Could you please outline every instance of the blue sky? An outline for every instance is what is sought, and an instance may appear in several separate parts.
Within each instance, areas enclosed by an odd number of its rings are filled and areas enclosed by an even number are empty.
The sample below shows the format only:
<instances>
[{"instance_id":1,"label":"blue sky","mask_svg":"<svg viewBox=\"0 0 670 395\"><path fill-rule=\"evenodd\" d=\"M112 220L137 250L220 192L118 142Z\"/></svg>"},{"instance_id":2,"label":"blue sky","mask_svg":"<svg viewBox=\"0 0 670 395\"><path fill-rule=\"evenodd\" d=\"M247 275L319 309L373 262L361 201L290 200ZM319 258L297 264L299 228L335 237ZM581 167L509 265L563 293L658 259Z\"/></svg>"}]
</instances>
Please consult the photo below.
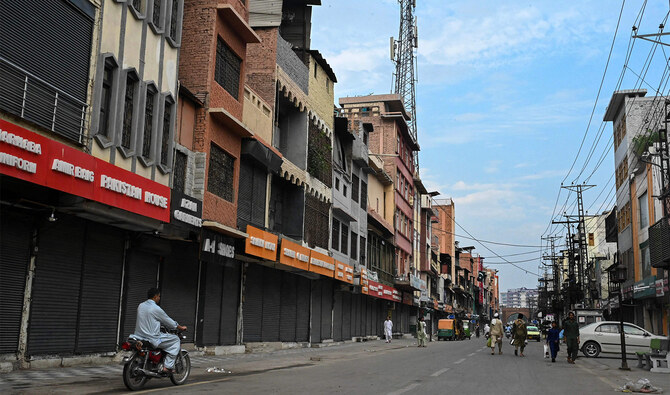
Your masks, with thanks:
<instances>
[{"instance_id":1,"label":"blue sky","mask_svg":"<svg viewBox=\"0 0 670 395\"><path fill-rule=\"evenodd\" d=\"M611 148L612 125L608 123L600 136L603 114L624 67L632 26L638 26L640 34L655 33L668 12L668 1L648 1L640 22L636 22L644 2L640 0L625 2L617 37L600 96L596 101L622 5L621 1L557 2L544 1L524 2L417 0L419 41L418 62L417 112L421 176L428 189L441 191L441 197L452 197L456 204L457 235L467 235L465 229L478 239L522 245L539 246L550 222L562 181L582 183L595 170L588 183L599 185L584 194L584 204L591 214L613 207L611 190L614 158ZM324 0L313 12L312 47L321 51L337 74L336 97L388 93L391 89L393 65L389 58L389 36L398 36L399 6L397 0ZM637 39L634 43L620 89L646 88L651 96L658 87L670 49L657 48L642 81L635 74L643 74L645 60L654 44ZM486 244L493 252L473 240L458 238L463 246L474 245L487 262L504 262L497 254L512 262L534 260L516 264L529 271L538 273L540 249ZM537 286L537 277L509 265L491 265L500 270L501 289ZM559 212L568 196L564 191L557 206ZM564 234L556 225L548 233ZM586 131L582 153L576 155ZM596 168L597 160L604 155L603 163ZM572 197L568 202L566 211L571 212ZM587 126L595 103L593 121ZM592 149L592 159L584 165ZM569 171L576 157L574 169Z\"/></svg>"}]
</instances>

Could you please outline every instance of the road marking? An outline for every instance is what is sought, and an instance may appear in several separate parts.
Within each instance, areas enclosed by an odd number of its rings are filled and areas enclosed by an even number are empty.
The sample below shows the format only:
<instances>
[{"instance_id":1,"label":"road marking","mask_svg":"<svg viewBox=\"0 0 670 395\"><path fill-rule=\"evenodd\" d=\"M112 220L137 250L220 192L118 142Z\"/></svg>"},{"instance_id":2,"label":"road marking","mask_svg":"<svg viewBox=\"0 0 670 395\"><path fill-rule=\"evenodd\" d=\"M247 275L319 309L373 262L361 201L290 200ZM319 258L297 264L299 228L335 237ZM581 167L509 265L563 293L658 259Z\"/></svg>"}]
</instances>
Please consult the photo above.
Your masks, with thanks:
<instances>
[{"instance_id":1,"label":"road marking","mask_svg":"<svg viewBox=\"0 0 670 395\"><path fill-rule=\"evenodd\" d=\"M467 355L470 356L470 357L475 355L475 353L471 353Z\"/></svg>"},{"instance_id":2,"label":"road marking","mask_svg":"<svg viewBox=\"0 0 670 395\"><path fill-rule=\"evenodd\" d=\"M463 358L455 362L453 363L455 364L459 364L465 361L467 359Z\"/></svg>"},{"instance_id":3,"label":"road marking","mask_svg":"<svg viewBox=\"0 0 670 395\"><path fill-rule=\"evenodd\" d=\"M435 377L437 377L446 372L451 368L444 368L430 375L430 376Z\"/></svg>"},{"instance_id":4,"label":"road marking","mask_svg":"<svg viewBox=\"0 0 670 395\"><path fill-rule=\"evenodd\" d=\"M399 395L409 391L419 386L421 384L417 383L413 383L399 390L390 393L387 395Z\"/></svg>"},{"instance_id":5,"label":"road marking","mask_svg":"<svg viewBox=\"0 0 670 395\"><path fill-rule=\"evenodd\" d=\"M192 383L179 386L179 388L182 388L194 386L198 385L214 383L226 381L227 381L233 378L229 377L228 377L226 378L218 379L206 381ZM135 394L141 394L155 392L159 391L163 391L167 388L158 388L135 392Z\"/></svg>"}]
</instances>

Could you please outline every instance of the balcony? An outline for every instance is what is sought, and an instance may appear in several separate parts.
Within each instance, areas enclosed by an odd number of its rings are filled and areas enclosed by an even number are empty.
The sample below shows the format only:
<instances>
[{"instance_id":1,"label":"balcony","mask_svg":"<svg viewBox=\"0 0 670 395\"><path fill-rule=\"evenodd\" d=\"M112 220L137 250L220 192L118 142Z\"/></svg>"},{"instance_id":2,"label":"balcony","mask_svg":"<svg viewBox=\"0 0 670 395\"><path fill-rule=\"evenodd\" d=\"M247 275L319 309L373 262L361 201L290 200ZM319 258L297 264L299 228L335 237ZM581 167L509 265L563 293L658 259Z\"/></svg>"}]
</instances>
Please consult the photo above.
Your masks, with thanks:
<instances>
[{"instance_id":1,"label":"balcony","mask_svg":"<svg viewBox=\"0 0 670 395\"><path fill-rule=\"evenodd\" d=\"M86 128L86 115L87 105L59 89L15 65L0 56L0 109L43 127L55 133L72 142L79 144L84 144L84 132Z\"/></svg>"},{"instance_id":2,"label":"balcony","mask_svg":"<svg viewBox=\"0 0 670 395\"><path fill-rule=\"evenodd\" d=\"M663 268L667 269L670 265L670 225L667 219L662 219L648 228L649 237L649 245L651 266L657 268Z\"/></svg>"}]
</instances>

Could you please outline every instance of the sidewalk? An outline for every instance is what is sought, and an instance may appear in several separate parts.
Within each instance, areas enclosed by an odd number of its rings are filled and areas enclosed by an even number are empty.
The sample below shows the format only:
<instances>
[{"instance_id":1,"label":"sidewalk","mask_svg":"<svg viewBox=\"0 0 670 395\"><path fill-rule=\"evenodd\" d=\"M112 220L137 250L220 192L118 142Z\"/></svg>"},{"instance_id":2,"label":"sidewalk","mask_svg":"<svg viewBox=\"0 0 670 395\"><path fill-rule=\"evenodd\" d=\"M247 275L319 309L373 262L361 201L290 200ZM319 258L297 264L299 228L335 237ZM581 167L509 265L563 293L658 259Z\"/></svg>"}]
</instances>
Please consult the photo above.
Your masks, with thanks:
<instances>
[{"instance_id":1,"label":"sidewalk","mask_svg":"<svg viewBox=\"0 0 670 395\"><path fill-rule=\"evenodd\" d=\"M627 364L630 369L629 371L621 370L621 359L613 356L601 356L597 358L587 358L580 354L576 362L578 367L595 375L602 381L613 386L615 388L621 387L626 383L630 381L635 382L642 378L647 378L654 386L659 387L666 391L670 389L670 376L666 373L653 373L647 370L636 367L638 361L632 356L627 357Z\"/></svg>"},{"instance_id":2,"label":"sidewalk","mask_svg":"<svg viewBox=\"0 0 670 395\"><path fill-rule=\"evenodd\" d=\"M227 374L248 374L290 367L308 365L322 360L335 359L345 355L349 356L356 353L369 353L385 350L405 348L416 345L416 339L398 339L389 344L381 340L375 340L364 342L345 342L341 344L318 348L301 348L281 350L264 353L251 353L220 356L191 355L192 369L192 376L209 375L217 378ZM110 365L84 366L60 368L21 370L0 374L0 393L6 391L25 391L30 392L31 388L76 382L82 382L100 379L120 379L122 374L123 366L119 364ZM207 368L219 368L231 373L208 373Z\"/></svg>"}]
</instances>

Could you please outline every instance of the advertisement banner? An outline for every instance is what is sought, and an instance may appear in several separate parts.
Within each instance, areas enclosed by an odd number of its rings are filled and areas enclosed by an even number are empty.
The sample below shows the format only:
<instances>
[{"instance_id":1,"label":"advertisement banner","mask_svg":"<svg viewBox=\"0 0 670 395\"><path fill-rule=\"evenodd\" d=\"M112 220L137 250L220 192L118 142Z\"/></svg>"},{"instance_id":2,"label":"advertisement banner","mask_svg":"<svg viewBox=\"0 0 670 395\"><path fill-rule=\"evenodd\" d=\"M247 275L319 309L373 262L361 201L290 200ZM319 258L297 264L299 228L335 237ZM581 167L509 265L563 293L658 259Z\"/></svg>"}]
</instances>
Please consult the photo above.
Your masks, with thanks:
<instances>
[{"instance_id":1,"label":"advertisement banner","mask_svg":"<svg viewBox=\"0 0 670 395\"><path fill-rule=\"evenodd\" d=\"M3 120L0 120L0 173L9 176L95 201L164 222L170 222L170 188L166 186L116 166L78 150Z\"/></svg>"},{"instance_id":2,"label":"advertisement banner","mask_svg":"<svg viewBox=\"0 0 670 395\"><path fill-rule=\"evenodd\" d=\"M246 233L249 235L245 241L245 253L251 255L263 258L272 261L277 261L277 252L278 236L274 234L254 227L250 225L247 225Z\"/></svg>"},{"instance_id":3,"label":"advertisement banner","mask_svg":"<svg viewBox=\"0 0 670 395\"><path fill-rule=\"evenodd\" d=\"M309 271L323 275L332 278L334 275L335 270L334 259L326 255L310 250L310 260Z\"/></svg>"},{"instance_id":4,"label":"advertisement banner","mask_svg":"<svg viewBox=\"0 0 670 395\"><path fill-rule=\"evenodd\" d=\"M185 228L197 229L202 227L202 201L188 196L183 193L172 190L171 197L171 224Z\"/></svg>"},{"instance_id":5,"label":"advertisement banner","mask_svg":"<svg viewBox=\"0 0 670 395\"><path fill-rule=\"evenodd\" d=\"M334 274L335 279L342 281L349 284L354 284L354 272L353 267L340 261L334 260L335 268L335 276Z\"/></svg>"},{"instance_id":6,"label":"advertisement banner","mask_svg":"<svg viewBox=\"0 0 670 395\"><path fill-rule=\"evenodd\" d=\"M279 262L285 265L308 271L309 265L309 256L310 252L309 249L298 244L282 238L279 260Z\"/></svg>"},{"instance_id":7,"label":"advertisement banner","mask_svg":"<svg viewBox=\"0 0 670 395\"><path fill-rule=\"evenodd\" d=\"M223 236L222 234L207 230L208 229L202 229L202 239L200 253L200 259L204 262L221 264L225 263L226 259L231 259L235 257L235 242L233 238Z\"/></svg>"}]
</instances>

